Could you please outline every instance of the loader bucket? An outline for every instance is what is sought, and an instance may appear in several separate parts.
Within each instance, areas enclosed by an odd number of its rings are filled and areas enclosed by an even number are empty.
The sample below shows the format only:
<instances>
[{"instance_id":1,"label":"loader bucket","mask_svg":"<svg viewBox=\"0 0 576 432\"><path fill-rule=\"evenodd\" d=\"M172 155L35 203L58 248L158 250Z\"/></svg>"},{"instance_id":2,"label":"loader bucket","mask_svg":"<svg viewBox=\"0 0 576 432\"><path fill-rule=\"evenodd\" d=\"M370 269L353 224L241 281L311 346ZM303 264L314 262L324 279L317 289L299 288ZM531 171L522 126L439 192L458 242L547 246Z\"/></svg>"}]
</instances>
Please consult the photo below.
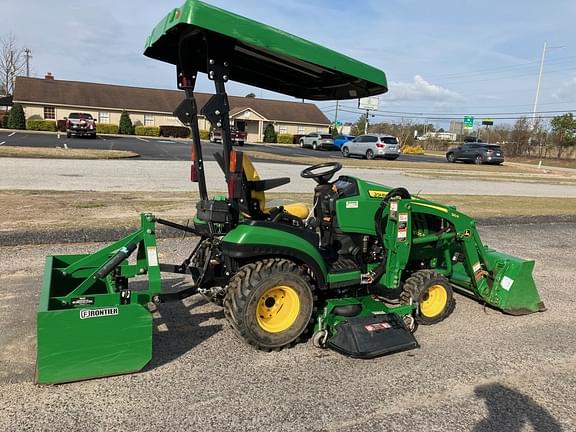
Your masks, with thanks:
<instances>
[{"instance_id":1,"label":"loader bucket","mask_svg":"<svg viewBox=\"0 0 576 432\"><path fill-rule=\"evenodd\" d=\"M492 289L483 297L487 302L492 305L511 315L522 315L537 312L545 311L544 303L541 300L533 278L534 261L524 259L508 255L491 249L486 249L486 256L487 264L492 268L493 282Z\"/></svg>"},{"instance_id":2,"label":"loader bucket","mask_svg":"<svg viewBox=\"0 0 576 432\"><path fill-rule=\"evenodd\" d=\"M159 290L160 271L158 267L152 219L142 216L142 229L93 254L54 256L47 256L37 315L37 360L36 383L41 384L54 384L140 371L152 358L153 318L146 306ZM148 275L148 288L129 290L128 279L137 275ZM136 264L129 264L128 256L137 249Z\"/></svg>"}]
</instances>

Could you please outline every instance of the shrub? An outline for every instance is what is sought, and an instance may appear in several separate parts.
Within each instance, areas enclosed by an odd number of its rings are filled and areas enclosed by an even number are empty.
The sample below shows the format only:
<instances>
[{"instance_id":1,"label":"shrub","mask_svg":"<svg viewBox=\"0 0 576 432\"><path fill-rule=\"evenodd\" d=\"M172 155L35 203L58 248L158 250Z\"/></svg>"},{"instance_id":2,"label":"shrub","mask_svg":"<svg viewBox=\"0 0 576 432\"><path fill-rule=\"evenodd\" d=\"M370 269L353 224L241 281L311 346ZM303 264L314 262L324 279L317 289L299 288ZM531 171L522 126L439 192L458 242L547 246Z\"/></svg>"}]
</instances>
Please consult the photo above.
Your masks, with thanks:
<instances>
[{"instance_id":1,"label":"shrub","mask_svg":"<svg viewBox=\"0 0 576 432\"><path fill-rule=\"evenodd\" d=\"M200 136L201 140L209 140L210 136L210 132L209 130L201 129L200 132Z\"/></svg>"},{"instance_id":2,"label":"shrub","mask_svg":"<svg viewBox=\"0 0 576 432\"><path fill-rule=\"evenodd\" d=\"M160 136L164 137L183 138L188 138L190 135L190 130L188 127L176 126L160 126Z\"/></svg>"},{"instance_id":3,"label":"shrub","mask_svg":"<svg viewBox=\"0 0 576 432\"><path fill-rule=\"evenodd\" d=\"M57 128L56 122L53 120L44 120L30 119L26 121L26 129L33 131L45 131L56 132Z\"/></svg>"},{"instance_id":4,"label":"shrub","mask_svg":"<svg viewBox=\"0 0 576 432\"><path fill-rule=\"evenodd\" d=\"M272 123L268 123L265 129L264 134L264 142L267 143L276 143L277 141L277 136L276 132Z\"/></svg>"},{"instance_id":5,"label":"shrub","mask_svg":"<svg viewBox=\"0 0 576 432\"><path fill-rule=\"evenodd\" d=\"M403 154L405 154L424 155L424 153L423 149L421 145L413 145L415 146L408 145L404 145L401 150Z\"/></svg>"},{"instance_id":6,"label":"shrub","mask_svg":"<svg viewBox=\"0 0 576 432\"><path fill-rule=\"evenodd\" d=\"M23 108L21 104L16 103L13 106L9 114L7 124L8 129L15 129L22 130L26 129L26 121L24 112Z\"/></svg>"},{"instance_id":7,"label":"shrub","mask_svg":"<svg viewBox=\"0 0 576 432\"><path fill-rule=\"evenodd\" d=\"M118 134L119 130L119 126L114 124L102 123L96 123L96 129L97 133L102 134Z\"/></svg>"},{"instance_id":8,"label":"shrub","mask_svg":"<svg viewBox=\"0 0 576 432\"><path fill-rule=\"evenodd\" d=\"M0 113L0 128L7 128L8 117L8 113Z\"/></svg>"},{"instance_id":9,"label":"shrub","mask_svg":"<svg viewBox=\"0 0 576 432\"><path fill-rule=\"evenodd\" d=\"M160 129L159 127L149 126L136 126L135 129L135 135L144 136L151 136L156 137L160 136Z\"/></svg>"},{"instance_id":10,"label":"shrub","mask_svg":"<svg viewBox=\"0 0 576 432\"><path fill-rule=\"evenodd\" d=\"M119 124L119 134L130 135L134 134L134 130L132 122L129 115L127 111L122 111Z\"/></svg>"},{"instance_id":11,"label":"shrub","mask_svg":"<svg viewBox=\"0 0 576 432\"><path fill-rule=\"evenodd\" d=\"M282 133L277 136L277 142L280 144L293 144L293 135L288 133Z\"/></svg>"}]
</instances>

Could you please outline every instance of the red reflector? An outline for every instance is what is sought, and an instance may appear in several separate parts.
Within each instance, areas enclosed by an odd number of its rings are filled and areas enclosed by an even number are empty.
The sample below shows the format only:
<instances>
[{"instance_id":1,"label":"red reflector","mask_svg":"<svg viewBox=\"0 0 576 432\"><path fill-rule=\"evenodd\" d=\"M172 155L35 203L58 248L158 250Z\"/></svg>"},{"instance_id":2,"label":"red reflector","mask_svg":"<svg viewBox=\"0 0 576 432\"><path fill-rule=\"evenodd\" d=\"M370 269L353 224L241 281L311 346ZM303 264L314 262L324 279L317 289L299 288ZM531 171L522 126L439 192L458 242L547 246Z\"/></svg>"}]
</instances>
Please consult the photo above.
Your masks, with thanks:
<instances>
[{"instance_id":1,"label":"red reflector","mask_svg":"<svg viewBox=\"0 0 576 432\"><path fill-rule=\"evenodd\" d=\"M229 169L230 173L235 173L237 169L237 155L236 151L232 150L230 153L230 164Z\"/></svg>"},{"instance_id":2,"label":"red reflector","mask_svg":"<svg viewBox=\"0 0 576 432\"><path fill-rule=\"evenodd\" d=\"M198 175L197 168L194 161L193 160L191 167L191 181L194 182L198 182Z\"/></svg>"}]
</instances>

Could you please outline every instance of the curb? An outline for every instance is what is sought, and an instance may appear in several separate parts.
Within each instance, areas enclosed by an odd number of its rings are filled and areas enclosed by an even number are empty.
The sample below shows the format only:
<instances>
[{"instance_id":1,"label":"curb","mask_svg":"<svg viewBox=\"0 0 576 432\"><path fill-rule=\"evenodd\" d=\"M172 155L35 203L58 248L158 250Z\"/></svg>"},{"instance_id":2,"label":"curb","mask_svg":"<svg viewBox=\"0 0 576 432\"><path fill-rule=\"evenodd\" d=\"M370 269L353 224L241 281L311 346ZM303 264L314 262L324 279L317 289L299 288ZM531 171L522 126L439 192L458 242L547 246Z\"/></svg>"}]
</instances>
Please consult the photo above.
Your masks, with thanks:
<instances>
[{"instance_id":1,"label":"curb","mask_svg":"<svg viewBox=\"0 0 576 432\"><path fill-rule=\"evenodd\" d=\"M64 244L103 242L114 242L139 229L135 226L103 228L91 228L43 230L26 230L6 232L0 232L0 247L7 247L31 245ZM569 224L576 223L576 213L567 215L543 216L524 216L481 218L476 219L477 224L480 228L493 226L532 225ZM156 235L157 239L180 238L188 237L193 239L194 236L177 230L159 226Z\"/></svg>"}]
</instances>

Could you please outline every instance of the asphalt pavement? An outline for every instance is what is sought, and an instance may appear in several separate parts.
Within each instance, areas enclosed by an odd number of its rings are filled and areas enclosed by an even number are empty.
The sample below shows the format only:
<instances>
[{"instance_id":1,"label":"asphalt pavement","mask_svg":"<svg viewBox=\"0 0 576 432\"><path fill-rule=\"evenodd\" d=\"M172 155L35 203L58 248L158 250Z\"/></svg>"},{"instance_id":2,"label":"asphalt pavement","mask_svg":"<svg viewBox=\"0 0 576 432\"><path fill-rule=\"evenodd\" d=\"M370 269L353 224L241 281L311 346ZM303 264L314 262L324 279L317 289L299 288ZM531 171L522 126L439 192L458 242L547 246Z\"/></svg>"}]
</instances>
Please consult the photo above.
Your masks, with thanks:
<instances>
[{"instance_id":1,"label":"asphalt pavement","mask_svg":"<svg viewBox=\"0 0 576 432\"><path fill-rule=\"evenodd\" d=\"M156 138L128 136L108 136L100 135L95 139L84 137L78 137L66 138L66 134L59 135L52 133L32 133L25 131L10 131L0 130L0 141L3 145L50 148L67 146L68 148L83 149L118 150L131 151L140 154L140 160L190 161L191 156L191 142L187 140L178 140L167 138ZM307 148L301 148L296 145L266 145L245 143L244 149L263 151L272 155L284 156L319 157L330 159L342 159L341 153L337 150L323 150L317 151ZM398 161L429 162L443 164L448 163L443 157L435 156L429 156L401 155ZM214 153L222 150L221 144L216 144L203 141L203 156L205 161L214 161ZM293 163L280 160L275 161L279 163Z\"/></svg>"},{"instance_id":2,"label":"asphalt pavement","mask_svg":"<svg viewBox=\"0 0 576 432\"><path fill-rule=\"evenodd\" d=\"M197 191L197 185L190 182L190 161L162 161L133 159L113 160L87 160L0 158L0 190L77 190L112 191L116 190L140 192L147 191ZM432 176L427 177L425 172L417 175L407 174L402 170L358 168L344 167L339 174L354 176L370 181L394 187L404 187L414 194L450 194L567 197L576 198L576 184L554 184L529 182L529 177L525 176L527 182L506 181L504 177L499 177L497 181L474 178L445 178ZM315 181L299 177L304 166L291 163L256 162L256 167L262 179L289 177L291 182L281 187L273 189L274 192L313 193ZM227 189L222 172L217 163L208 161L205 165L206 180L209 191L224 193Z\"/></svg>"},{"instance_id":3,"label":"asphalt pavement","mask_svg":"<svg viewBox=\"0 0 576 432\"><path fill-rule=\"evenodd\" d=\"M35 314L45 254L81 253L95 250L101 245L91 244L14 247L0 248L0 413L0 431L118 430L151 431L431 431L576 431L576 320L573 287L576 258L573 247L576 242L576 225L570 224L480 227L482 239L491 247L536 261L535 280L548 311L521 317L508 316L457 294L455 312L441 324L420 327L416 333L420 349L370 360L354 360L331 351L315 349L309 342L281 352L260 353L236 338L218 307L204 302L196 296L177 303L161 305L155 319L153 362L140 373L56 386L37 386L33 384L35 361ZM161 261L177 262L189 253L193 240L160 240Z\"/></svg>"}]
</instances>

